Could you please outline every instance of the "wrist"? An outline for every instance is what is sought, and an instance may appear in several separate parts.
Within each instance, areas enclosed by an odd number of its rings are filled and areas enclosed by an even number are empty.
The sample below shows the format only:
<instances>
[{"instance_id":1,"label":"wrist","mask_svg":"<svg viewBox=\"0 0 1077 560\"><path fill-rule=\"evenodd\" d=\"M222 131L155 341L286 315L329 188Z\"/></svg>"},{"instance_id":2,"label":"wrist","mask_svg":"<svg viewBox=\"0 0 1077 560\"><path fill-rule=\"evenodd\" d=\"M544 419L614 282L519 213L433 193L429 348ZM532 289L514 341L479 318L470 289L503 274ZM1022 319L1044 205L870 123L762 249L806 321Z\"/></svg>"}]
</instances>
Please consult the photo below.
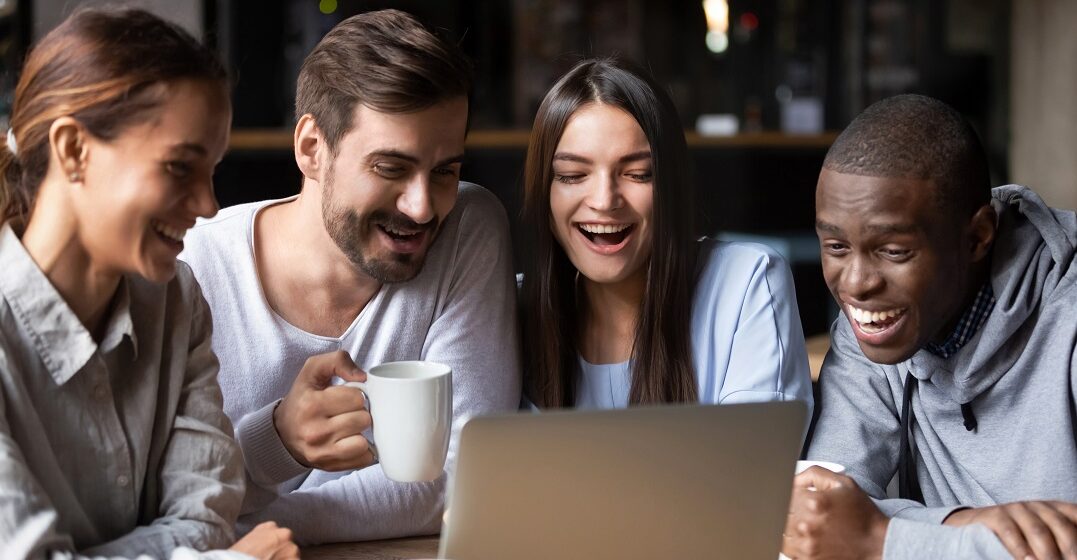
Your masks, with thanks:
<instances>
[{"instance_id":1,"label":"wrist","mask_svg":"<svg viewBox=\"0 0 1077 560\"><path fill-rule=\"evenodd\" d=\"M884 551L886 536L889 528L890 518L881 513L872 521L869 537L870 538L869 557L881 559Z\"/></svg>"},{"instance_id":2,"label":"wrist","mask_svg":"<svg viewBox=\"0 0 1077 560\"><path fill-rule=\"evenodd\" d=\"M943 521L943 525L952 526L962 526L968 524L968 518L972 515L973 509L968 507L964 507L955 510L945 517Z\"/></svg>"},{"instance_id":3,"label":"wrist","mask_svg":"<svg viewBox=\"0 0 1077 560\"><path fill-rule=\"evenodd\" d=\"M275 404L271 415L273 427L283 447L295 461L306 468L310 468L305 459L291 444L288 439L280 428L282 424L281 416L281 406L285 398L281 398Z\"/></svg>"}]
</instances>

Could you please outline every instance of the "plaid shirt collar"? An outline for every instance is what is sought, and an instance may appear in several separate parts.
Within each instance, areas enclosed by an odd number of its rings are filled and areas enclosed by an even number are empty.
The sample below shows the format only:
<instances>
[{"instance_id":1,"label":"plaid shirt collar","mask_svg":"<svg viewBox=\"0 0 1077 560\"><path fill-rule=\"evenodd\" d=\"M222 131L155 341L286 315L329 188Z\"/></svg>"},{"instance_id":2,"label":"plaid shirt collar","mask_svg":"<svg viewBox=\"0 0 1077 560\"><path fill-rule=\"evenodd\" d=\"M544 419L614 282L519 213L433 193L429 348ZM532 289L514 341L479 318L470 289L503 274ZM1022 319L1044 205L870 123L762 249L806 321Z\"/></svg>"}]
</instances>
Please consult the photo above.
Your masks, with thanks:
<instances>
[{"instance_id":1,"label":"plaid shirt collar","mask_svg":"<svg viewBox=\"0 0 1077 560\"><path fill-rule=\"evenodd\" d=\"M987 320L996 301L990 282L986 282L979 291L971 307L967 309L957 324L955 329L942 345L927 343L926 349L933 354L942 358L947 359L958 351L971 339Z\"/></svg>"}]
</instances>

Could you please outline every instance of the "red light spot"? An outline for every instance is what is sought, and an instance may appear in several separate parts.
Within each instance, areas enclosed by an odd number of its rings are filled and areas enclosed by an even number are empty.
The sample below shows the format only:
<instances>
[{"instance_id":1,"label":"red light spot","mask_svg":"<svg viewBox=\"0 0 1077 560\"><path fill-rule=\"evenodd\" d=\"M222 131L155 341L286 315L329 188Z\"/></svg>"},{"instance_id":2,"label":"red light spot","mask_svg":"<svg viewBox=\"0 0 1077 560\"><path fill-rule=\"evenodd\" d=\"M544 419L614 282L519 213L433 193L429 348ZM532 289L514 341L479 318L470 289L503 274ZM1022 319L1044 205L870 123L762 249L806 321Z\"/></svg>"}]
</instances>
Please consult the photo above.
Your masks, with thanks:
<instances>
[{"instance_id":1,"label":"red light spot","mask_svg":"<svg viewBox=\"0 0 1077 560\"><path fill-rule=\"evenodd\" d=\"M749 31L753 31L758 28L759 22L758 17L752 12L744 12L739 19L740 26Z\"/></svg>"}]
</instances>

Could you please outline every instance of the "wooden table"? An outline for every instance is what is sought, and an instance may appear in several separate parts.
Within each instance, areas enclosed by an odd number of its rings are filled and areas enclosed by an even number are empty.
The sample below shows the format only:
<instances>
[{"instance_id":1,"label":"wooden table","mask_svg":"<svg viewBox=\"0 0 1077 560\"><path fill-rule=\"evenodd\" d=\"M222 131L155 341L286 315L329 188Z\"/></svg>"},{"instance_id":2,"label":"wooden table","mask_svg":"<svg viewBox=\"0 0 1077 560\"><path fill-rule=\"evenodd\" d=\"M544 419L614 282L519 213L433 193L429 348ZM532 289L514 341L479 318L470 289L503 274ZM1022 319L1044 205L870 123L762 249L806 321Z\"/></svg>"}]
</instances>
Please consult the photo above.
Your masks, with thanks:
<instances>
[{"instance_id":1,"label":"wooden table","mask_svg":"<svg viewBox=\"0 0 1077 560\"><path fill-rule=\"evenodd\" d=\"M437 559L439 536L430 536L414 537L363 542L329 544L303 548L301 554L302 560L398 560L429 559Z\"/></svg>"}]
</instances>

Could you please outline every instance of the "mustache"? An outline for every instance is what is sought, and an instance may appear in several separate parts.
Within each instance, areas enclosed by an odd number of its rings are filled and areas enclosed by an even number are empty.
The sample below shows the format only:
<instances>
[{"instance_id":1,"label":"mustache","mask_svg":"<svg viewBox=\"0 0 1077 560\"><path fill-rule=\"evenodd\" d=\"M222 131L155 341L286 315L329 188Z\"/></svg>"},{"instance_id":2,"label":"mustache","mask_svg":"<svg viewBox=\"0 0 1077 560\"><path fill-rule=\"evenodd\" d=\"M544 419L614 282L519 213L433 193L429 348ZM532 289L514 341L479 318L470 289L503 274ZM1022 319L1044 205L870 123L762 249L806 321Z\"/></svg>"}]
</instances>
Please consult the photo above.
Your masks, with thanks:
<instances>
[{"instance_id":1,"label":"mustache","mask_svg":"<svg viewBox=\"0 0 1077 560\"><path fill-rule=\"evenodd\" d=\"M438 226L438 218L436 217L425 223L420 224L412 220L405 215L400 213L391 213L381 210L370 213L368 220L369 223L402 231L407 231L419 233L425 231L435 231Z\"/></svg>"}]
</instances>

